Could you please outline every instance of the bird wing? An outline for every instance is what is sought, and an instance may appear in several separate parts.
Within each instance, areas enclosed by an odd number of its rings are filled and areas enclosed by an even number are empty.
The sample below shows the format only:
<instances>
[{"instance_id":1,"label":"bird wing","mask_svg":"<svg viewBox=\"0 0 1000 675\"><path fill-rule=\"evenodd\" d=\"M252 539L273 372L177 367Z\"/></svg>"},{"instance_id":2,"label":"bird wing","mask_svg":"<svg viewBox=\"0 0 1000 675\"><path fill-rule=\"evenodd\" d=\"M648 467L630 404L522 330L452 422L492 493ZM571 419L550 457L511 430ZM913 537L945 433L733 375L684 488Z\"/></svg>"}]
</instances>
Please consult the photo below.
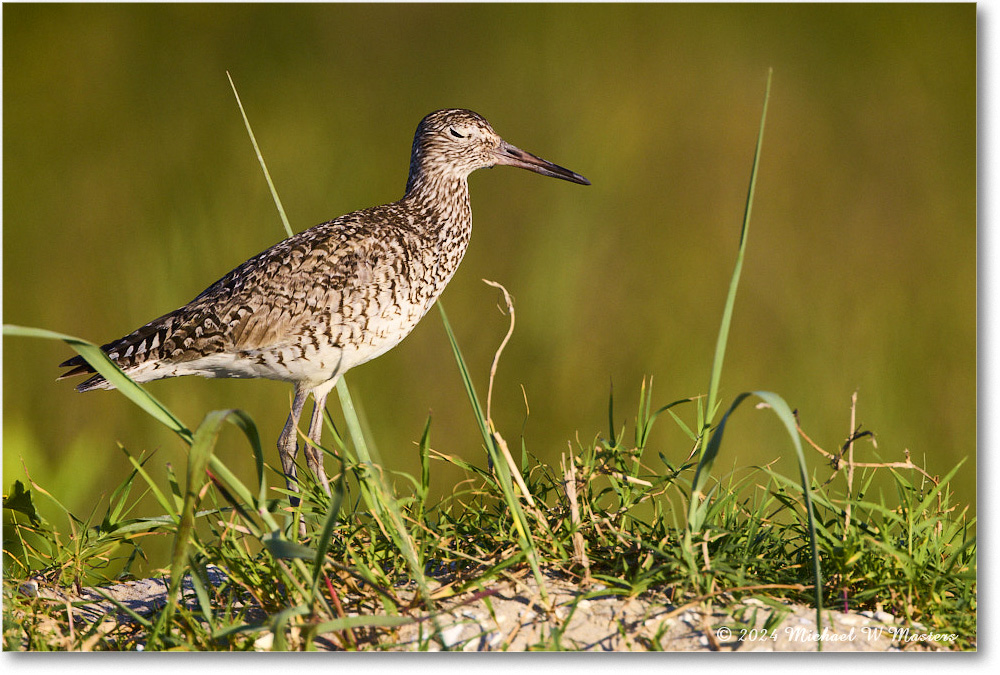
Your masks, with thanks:
<instances>
[{"instance_id":1,"label":"bird wing","mask_svg":"<svg viewBox=\"0 0 1000 675\"><path fill-rule=\"evenodd\" d=\"M179 363L192 361L223 352L258 352L281 347L322 326L335 325L346 300L365 295L364 286L388 283L384 261L393 251L384 242L394 240L391 218L381 238L366 230L363 223L380 222L364 212L356 212L314 227L282 241L233 269L181 308L154 319L133 332L101 347L126 373L152 361ZM59 366L71 368L58 379L96 372L80 355L62 362ZM77 387L82 391L100 387L104 380L99 374Z\"/></svg>"}]
</instances>

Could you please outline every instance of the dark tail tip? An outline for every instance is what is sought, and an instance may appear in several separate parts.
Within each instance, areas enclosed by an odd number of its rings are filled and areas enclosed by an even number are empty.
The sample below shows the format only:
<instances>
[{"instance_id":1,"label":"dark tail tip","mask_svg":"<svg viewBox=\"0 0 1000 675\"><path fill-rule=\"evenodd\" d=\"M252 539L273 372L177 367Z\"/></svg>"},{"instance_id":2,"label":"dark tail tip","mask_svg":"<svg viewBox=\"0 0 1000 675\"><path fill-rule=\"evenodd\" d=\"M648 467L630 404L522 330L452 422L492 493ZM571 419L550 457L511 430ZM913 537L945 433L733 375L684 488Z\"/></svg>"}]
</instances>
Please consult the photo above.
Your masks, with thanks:
<instances>
[{"instance_id":1,"label":"dark tail tip","mask_svg":"<svg viewBox=\"0 0 1000 675\"><path fill-rule=\"evenodd\" d=\"M105 381L104 377L96 373L95 369L88 364L81 356L75 356L58 365L62 368L70 368L70 370L61 374L57 377L57 381L81 375L93 374L93 376L76 386L75 389L79 392L84 392L89 391L98 387Z\"/></svg>"}]
</instances>

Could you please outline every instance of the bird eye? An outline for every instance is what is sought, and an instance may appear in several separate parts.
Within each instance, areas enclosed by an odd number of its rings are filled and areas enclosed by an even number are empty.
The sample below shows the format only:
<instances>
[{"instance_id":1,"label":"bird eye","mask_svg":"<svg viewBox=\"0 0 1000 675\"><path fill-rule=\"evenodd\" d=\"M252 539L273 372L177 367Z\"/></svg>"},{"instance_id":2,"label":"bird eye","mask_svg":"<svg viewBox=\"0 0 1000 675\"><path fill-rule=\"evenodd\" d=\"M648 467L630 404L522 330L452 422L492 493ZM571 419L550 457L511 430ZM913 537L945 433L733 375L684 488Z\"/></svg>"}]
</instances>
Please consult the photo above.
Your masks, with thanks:
<instances>
[{"instance_id":1,"label":"bird eye","mask_svg":"<svg viewBox=\"0 0 1000 675\"><path fill-rule=\"evenodd\" d=\"M466 136L460 133L453 128L449 128L449 130L452 136L456 138L465 138Z\"/></svg>"}]
</instances>

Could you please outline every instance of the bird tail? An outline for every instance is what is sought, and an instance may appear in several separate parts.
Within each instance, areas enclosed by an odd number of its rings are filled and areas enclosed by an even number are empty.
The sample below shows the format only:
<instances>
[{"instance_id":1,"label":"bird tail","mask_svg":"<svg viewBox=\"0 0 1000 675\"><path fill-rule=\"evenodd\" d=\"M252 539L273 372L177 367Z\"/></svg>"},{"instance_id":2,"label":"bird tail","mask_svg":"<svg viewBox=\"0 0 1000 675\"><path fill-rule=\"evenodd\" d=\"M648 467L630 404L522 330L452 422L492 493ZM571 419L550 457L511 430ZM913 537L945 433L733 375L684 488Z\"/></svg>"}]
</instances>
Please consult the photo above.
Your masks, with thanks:
<instances>
[{"instance_id":1,"label":"bird tail","mask_svg":"<svg viewBox=\"0 0 1000 675\"><path fill-rule=\"evenodd\" d=\"M75 387L78 392L85 392L97 389L114 389L113 385L110 385L102 375L96 373L95 369L80 356L78 355L59 364L60 368L70 368L72 369L61 374L57 379L57 381L81 375L92 374L94 375Z\"/></svg>"},{"instance_id":2,"label":"bird tail","mask_svg":"<svg viewBox=\"0 0 1000 675\"><path fill-rule=\"evenodd\" d=\"M119 339L101 346L101 350L125 372L130 373L147 361L155 361L158 354L151 354L162 344L166 334L166 322L171 316L166 315L148 323L135 331ZM60 380L80 375L93 374L90 378L76 386L76 391L85 392L97 389L114 389L114 387L88 363L79 355L62 362L58 367L71 369L60 375L56 380Z\"/></svg>"}]
</instances>

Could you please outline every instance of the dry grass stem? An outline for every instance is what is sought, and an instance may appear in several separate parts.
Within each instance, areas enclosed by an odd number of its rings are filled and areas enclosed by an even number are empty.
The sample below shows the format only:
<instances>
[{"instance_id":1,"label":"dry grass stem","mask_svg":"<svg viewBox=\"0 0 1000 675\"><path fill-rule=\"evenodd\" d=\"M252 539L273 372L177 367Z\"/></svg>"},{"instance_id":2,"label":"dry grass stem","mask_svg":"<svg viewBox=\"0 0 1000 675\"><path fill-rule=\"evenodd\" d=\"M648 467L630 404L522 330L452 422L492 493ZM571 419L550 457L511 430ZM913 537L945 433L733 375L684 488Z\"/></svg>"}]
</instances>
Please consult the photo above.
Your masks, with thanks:
<instances>
[{"instance_id":1,"label":"dry grass stem","mask_svg":"<svg viewBox=\"0 0 1000 675\"><path fill-rule=\"evenodd\" d=\"M571 520L574 530L572 538L575 562L584 568L584 582L590 582L590 562L586 552L586 544L581 531L582 525L578 500L576 466L571 452L568 463L562 454L560 458L560 463L563 473L563 487L569 503Z\"/></svg>"},{"instance_id":2,"label":"dry grass stem","mask_svg":"<svg viewBox=\"0 0 1000 675\"><path fill-rule=\"evenodd\" d=\"M800 424L796 413L795 417L796 428L800 436L817 452L828 459L834 470L829 479L823 483L824 486L829 485L836 476L843 465L847 464L849 469L858 468L872 468L876 469L887 468L913 470L919 473L936 485L939 484L939 480L911 460L908 450L904 450L905 461L899 462L853 462L853 453L845 460L842 453L836 454L826 451L805 433ZM868 432L853 431L844 447L844 451L853 446L853 442L864 435L872 435ZM852 405L852 424L853 420L853 403Z\"/></svg>"}]
</instances>

